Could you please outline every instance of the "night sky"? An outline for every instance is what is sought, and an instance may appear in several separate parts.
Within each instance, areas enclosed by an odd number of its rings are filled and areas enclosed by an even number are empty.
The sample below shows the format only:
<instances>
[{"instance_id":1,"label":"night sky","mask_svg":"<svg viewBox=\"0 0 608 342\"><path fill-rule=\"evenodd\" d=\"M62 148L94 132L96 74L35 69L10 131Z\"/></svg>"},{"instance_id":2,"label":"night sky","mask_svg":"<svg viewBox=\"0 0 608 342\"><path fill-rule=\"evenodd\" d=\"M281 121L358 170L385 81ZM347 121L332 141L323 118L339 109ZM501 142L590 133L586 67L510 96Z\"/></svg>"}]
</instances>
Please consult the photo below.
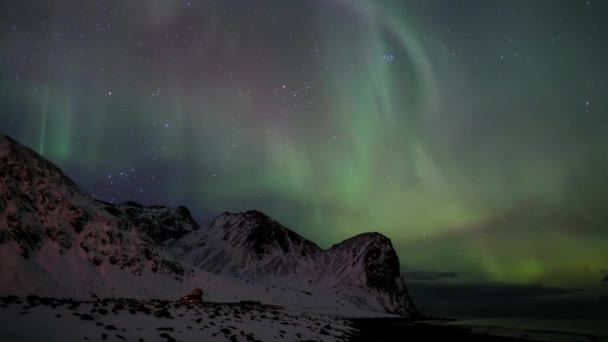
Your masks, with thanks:
<instances>
[{"instance_id":1,"label":"night sky","mask_svg":"<svg viewBox=\"0 0 608 342\"><path fill-rule=\"evenodd\" d=\"M322 0L296 1L198 1L194 0L84 1L7 0L0 3L0 130L27 145L65 170L82 188L98 198L114 202L133 200L146 204L186 205L203 224L222 211L260 210L325 248L361 232L378 231L390 237L400 256L403 269L421 274L454 274L473 282L601 291L608 289L608 34L608 1L428 1Z\"/></svg>"}]
</instances>

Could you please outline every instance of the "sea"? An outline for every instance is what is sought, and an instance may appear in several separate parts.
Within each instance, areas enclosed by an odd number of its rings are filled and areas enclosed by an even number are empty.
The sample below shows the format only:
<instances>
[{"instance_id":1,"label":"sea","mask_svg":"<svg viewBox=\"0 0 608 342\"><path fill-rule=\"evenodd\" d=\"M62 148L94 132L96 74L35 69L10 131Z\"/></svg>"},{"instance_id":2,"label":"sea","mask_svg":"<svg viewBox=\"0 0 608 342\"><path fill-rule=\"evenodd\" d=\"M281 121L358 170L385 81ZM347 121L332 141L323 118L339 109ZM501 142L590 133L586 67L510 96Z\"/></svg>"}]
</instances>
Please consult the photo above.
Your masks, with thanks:
<instances>
[{"instance_id":1,"label":"sea","mask_svg":"<svg viewBox=\"0 0 608 342\"><path fill-rule=\"evenodd\" d=\"M482 319L464 319L455 321L448 323L451 325L460 325L482 327L498 327L537 331L554 332L562 332L608 337L608 319L550 319L528 318L484 318Z\"/></svg>"}]
</instances>

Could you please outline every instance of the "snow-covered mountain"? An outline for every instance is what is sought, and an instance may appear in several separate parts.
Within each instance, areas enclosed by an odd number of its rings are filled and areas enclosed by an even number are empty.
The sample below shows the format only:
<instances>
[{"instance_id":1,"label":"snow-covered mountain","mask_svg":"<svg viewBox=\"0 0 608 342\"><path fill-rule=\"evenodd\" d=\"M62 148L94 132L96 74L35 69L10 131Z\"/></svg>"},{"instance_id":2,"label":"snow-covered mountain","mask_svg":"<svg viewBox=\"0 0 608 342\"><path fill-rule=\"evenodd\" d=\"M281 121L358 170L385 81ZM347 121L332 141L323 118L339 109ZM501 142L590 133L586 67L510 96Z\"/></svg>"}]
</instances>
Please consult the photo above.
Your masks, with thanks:
<instances>
[{"instance_id":1,"label":"snow-covered mountain","mask_svg":"<svg viewBox=\"0 0 608 342\"><path fill-rule=\"evenodd\" d=\"M95 282L97 289L111 286L121 288L123 282L130 282L135 288L143 273L156 274L181 283L192 271L178 263L159 246L158 242L167 238L176 238L199 228L186 209L182 207L176 209L157 207L145 208L134 203L118 205L97 201L82 191L54 165L28 148L5 136L0 136L0 269L0 290L4 293L30 290L55 292L59 289L69 289L77 294Z\"/></svg>"},{"instance_id":2,"label":"snow-covered mountain","mask_svg":"<svg viewBox=\"0 0 608 342\"><path fill-rule=\"evenodd\" d=\"M356 236L324 250L259 211L248 211L243 213L225 213L215 218L208 228L188 234L171 244L170 251L177 256L179 260L213 273L272 284L279 284L311 293L322 292L331 292L333 296L340 297L363 308L371 308L381 311L409 315L416 311L399 272L399 260L390 240L379 233L367 233Z\"/></svg>"},{"instance_id":3,"label":"snow-covered mountain","mask_svg":"<svg viewBox=\"0 0 608 342\"><path fill-rule=\"evenodd\" d=\"M313 310L343 311L350 310L386 312L410 315L416 313L399 274L399 261L389 239L379 234L363 234L324 250L263 214L255 211L236 214L225 213L217 217L208 228L200 228L186 208L146 207L131 201L117 205L100 201L85 193L58 168L35 152L8 137L0 135L0 275L0 295L35 295L83 298L102 296L145 298L176 298L196 287L204 288L207 299L221 301L256 300L266 303Z\"/></svg>"}]
</instances>

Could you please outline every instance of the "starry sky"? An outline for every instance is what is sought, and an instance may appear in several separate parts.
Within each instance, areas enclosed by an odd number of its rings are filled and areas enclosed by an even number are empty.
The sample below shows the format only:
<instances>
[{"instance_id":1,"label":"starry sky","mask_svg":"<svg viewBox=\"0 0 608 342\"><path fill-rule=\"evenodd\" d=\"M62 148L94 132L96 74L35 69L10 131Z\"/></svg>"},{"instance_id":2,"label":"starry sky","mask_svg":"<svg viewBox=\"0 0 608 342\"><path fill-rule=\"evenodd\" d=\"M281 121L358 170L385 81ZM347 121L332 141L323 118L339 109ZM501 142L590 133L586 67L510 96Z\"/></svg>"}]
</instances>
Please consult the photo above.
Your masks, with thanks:
<instances>
[{"instance_id":1,"label":"starry sky","mask_svg":"<svg viewBox=\"0 0 608 342\"><path fill-rule=\"evenodd\" d=\"M472 281L604 291L608 286L608 100L608 3L601 1L344 0L264 1L135 0L131 1L6 0L0 4L0 129L54 162L87 191L101 199L114 202L133 200L146 204L186 205L202 223L224 211L259 209L325 248L361 232L378 231L390 237L400 256L403 270L458 274Z\"/></svg>"}]
</instances>

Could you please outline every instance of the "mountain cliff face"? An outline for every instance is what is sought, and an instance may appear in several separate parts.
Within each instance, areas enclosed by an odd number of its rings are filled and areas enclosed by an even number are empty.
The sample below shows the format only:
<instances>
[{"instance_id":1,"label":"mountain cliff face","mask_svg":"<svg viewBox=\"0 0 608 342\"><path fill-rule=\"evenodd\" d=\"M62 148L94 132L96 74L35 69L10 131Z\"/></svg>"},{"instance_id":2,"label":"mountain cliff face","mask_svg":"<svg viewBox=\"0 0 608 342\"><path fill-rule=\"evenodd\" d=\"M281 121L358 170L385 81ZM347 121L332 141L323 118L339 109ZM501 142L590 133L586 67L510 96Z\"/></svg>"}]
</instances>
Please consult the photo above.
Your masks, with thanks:
<instances>
[{"instance_id":1,"label":"mountain cliff face","mask_svg":"<svg viewBox=\"0 0 608 342\"><path fill-rule=\"evenodd\" d=\"M259 211L219 215L207 228L200 228L186 207L170 208L155 206L148 207L132 202L113 204L96 200L84 192L57 167L28 148L0 134L0 275L0 294L32 294L70 297L83 295L156 297L161 296L173 298L182 294L183 290L201 286L211 295L207 298L224 301L247 299L288 306L346 310L358 309L394 313L409 316L417 313L399 274L399 261L389 239L377 233L362 234L324 250Z\"/></svg>"},{"instance_id":2,"label":"mountain cliff face","mask_svg":"<svg viewBox=\"0 0 608 342\"><path fill-rule=\"evenodd\" d=\"M411 315L416 312L399 271L399 259L389 239L378 233L368 233L359 235L324 250L260 212L250 211L242 213L225 213L217 217L206 230L187 235L172 244L171 249L179 260L210 272L256 281L285 285L312 293L320 288L333 291L336 296L341 296L363 307L372 307L378 310L405 315Z\"/></svg>"},{"instance_id":3,"label":"mountain cliff face","mask_svg":"<svg viewBox=\"0 0 608 342\"><path fill-rule=\"evenodd\" d=\"M400 265L399 260L390 240L380 233L364 233L344 241L331 247L325 254L324 262L326 266L325 275L339 275L339 284L348 288L355 287L366 289L370 291L368 302L374 301L380 304L384 311L407 316L417 316L417 310L412 301L400 273Z\"/></svg>"}]
</instances>

